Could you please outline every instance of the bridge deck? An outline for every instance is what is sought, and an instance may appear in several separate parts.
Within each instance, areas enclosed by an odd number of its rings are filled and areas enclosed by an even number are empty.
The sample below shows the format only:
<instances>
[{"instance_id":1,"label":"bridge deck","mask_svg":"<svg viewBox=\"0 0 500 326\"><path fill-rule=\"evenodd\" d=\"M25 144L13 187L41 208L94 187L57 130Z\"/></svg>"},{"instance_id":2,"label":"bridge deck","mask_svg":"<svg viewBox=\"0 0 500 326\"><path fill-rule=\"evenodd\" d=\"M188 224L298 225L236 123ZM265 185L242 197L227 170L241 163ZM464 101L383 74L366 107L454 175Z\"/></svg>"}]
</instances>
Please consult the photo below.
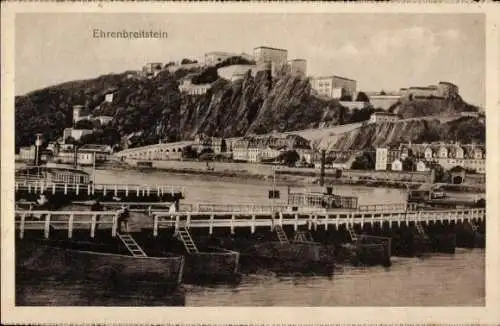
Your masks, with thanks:
<instances>
[{"instance_id":1,"label":"bridge deck","mask_svg":"<svg viewBox=\"0 0 500 326\"><path fill-rule=\"evenodd\" d=\"M399 210L380 212L339 211L331 212L281 212L276 215L269 212L236 211L222 212L152 212L152 219L145 216L148 220L143 223L143 227L147 229L151 228L156 237L160 228L173 228L177 230L182 227L189 228L208 228L210 235L214 228L229 228L233 233L235 228L250 228L253 234L256 227L273 227L275 224L293 226L296 231L300 225L308 225L309 229L321 226L326 230L329 226L352 225L357 223L364 224L389 223L389 227L394 223L401 224L439 222L450 222L481 221L485 219L485 209L479 208L464 209L419 211L403 211ZM16 226L22 238L25 229L44 230L45 237L49 236L51 228L68 230L68 236L71 237L73 229L78 228L89 229L93 238L97 224L101 228L111 228L112 236L116 236L117 224L117 211L94 212L88 211L35 211L17 210L15 214ZM34 218L28 219L29 215Z\"/></svg>"}]
</instances>

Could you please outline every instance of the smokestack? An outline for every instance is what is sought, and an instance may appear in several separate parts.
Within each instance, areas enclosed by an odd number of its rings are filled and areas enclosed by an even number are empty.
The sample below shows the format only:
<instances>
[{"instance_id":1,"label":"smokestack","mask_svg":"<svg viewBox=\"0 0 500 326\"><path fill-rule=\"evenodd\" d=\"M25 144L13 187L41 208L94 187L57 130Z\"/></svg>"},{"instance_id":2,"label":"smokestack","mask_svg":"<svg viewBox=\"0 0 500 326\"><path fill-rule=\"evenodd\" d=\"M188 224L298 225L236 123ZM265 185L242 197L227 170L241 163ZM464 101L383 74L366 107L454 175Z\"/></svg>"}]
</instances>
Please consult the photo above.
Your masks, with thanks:
<instances>
[{"instance_id":1,"label":"smokestack","mask_svg":"<svg viewBox=\"0 0 500 326\"><path fill-rule=\"evenodd\" d=\"M326 155L326 151L324 150L322 150L321 153L321 160L320 177L320 186L324 186L325 168Z\"/></svg>"}]
</instances>

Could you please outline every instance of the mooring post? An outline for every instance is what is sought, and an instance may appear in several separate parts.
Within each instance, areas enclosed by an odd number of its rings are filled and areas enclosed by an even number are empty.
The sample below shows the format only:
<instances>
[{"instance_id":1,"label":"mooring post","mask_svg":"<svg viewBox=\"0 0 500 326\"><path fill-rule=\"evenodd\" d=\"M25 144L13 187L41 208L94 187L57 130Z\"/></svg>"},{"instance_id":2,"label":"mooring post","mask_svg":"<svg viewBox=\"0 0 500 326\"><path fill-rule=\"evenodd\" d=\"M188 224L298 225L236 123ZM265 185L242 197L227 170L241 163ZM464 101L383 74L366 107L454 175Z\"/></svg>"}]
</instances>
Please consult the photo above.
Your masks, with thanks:
<instances>
[{"instance_id":1,"label":"mooring post","mask_svg":"<svg viewBox=\"0 0 500 326\"><path fill-rule=\"evenodd\" d=\"M211 214L210 216L209 223L209 234L212 235L213 233L214 216L214 214Z\"/></svg>"},{"instance_id":2,"label":"mooring post","mask_svg":"<svg viewBox=\"0 0 500 326\"><path fill-rule=\"evenodd\" d=\"M179 222L180 216L178 215L176 215L176 218L174 231L174 235L177 235L179 228Z\"/></svg>"},{"instance_id":3,"label":"mooring post","mask_svg":"<svg viewBox=\"0 0 500 326\"><path fill-rule=\"evenodd\" d=\"M44 235L47 240L49 238L50 226L50 213L47 213L45 218L45 222Z\"/></svg>"},{"instance_id":4,"label":"mooring post","mask_svg":"<svg viewBox=\"0 0 500 326\"><path fill-rule=\"evenodd\" d=\"M329 219L329 215L327 214L325 214L324 219L324 223L325 231L329 230L328 229Z\"/></svg>"},{"instance_id":5,"label":"mooring post","mask_svg":"<svg viewBox=\"0 0 500 326\"><path fill-rule=\"evenodd\" d=\"M159 220L158 220L159 218L157 214L156 213L153 217L153 233L154 237L157 237L158 235L158 226Z\"/></svg>"},{"instance_id":6,"label":"mooring post","mask_svg":"<svg viewBox=\"0 0 500 326\"><path fill-rule=\"evenodd\" d=\"M52 194L55 194L56 190L56 185L54 182L52 185Z\"/></svg>"},{"instance_id":7,"label":"mooring post","mask_svg":"<svg viewBox=\"0 0 500 326\"><path fill-rule=\"evenodd\" d=\"M150 194L150 190L151 190L149 186L147 188L147 195L149 198Z\"/></svg>"},{"instance_id":8,"label":"mooring post","mask_svg":"<svg viewBox=\"0 0 500 326\"><path fill-rule=\"evenodd\" d=\"M230 231L232 235L233 234L235 233L234 230L235 219L235 215L233 214L231 217Z\"/></svg>"},{"instance_id":9,"label":"mooring post","mask_svg":"<svg viewBox=\"0 0 500 326\"><path fill-rule=\"evenodd\" d=\"M118 195L118 191L116 183L114 186L114 196L117 196Z\"/></svg>"},{"instance_id":10,"label":"mooring post","mask_svg":"<svg viewBox=\"0 0 500 326\"><path fill-rule=\"evenodd\" d=\"M77 182L76 187L76 195L79 195L79 185Z\"/></svg>"},{"instance_id":11,"label":"mooring post","mask_svg":"<svg viewBox=\"0 0 500 326\"><path fill-rule=\"evenodd\" d=\"M92 190L91 191L93 196L95 193L95 184L92 184L91 187Z\"/></svg>"},{"instance_id":12,"label":"mooring post","mask_svg":"<svg viewBox=\"0 0 500 326\"><path fill-rule=\"evenodd\" d=\"M140 195L140 190L139 186L136 186L136 197L139 197Z\"/></svg>"},{"instance_id":13,"label":"mooring post","mask_svg":"<svg viewBox=\"0 0 500 326\"><path fill-rule=\"evenodd\" d=\"M94 238L95 237L95 233L96 225L97 215L95 214L93 214L91 218L91 230L90 234L91 238Z\"/></svg>"},{"instance_id":14,"label":"mooring post","mask_svg":"<svg viewBox=\"0 0 500 326\"><path fill-rule=\"evenodd\" d=\"M20 234L19 232L20 239L23 239L24 235L25 223L26 214L28 213L24 212L25 213L21 214L20 229Z\"/></svg>"},{"instance_id":15,"label":"mooring post","mask_svg":"<svg viewBox=\"0 0 500 326\"><path fill-rule=\"evenodd\" d=\"M68 238L72 239L73 230L74 214L70 214L69 216L68 225Z\"/></svg>"},{"instance_id":16,"label":"mooring post","mask_svg":"<svg viewBox=\"0 0 500 326\"><path fill-rule=\"evenodd\" d=\"M16 181L15 186L15 191L17 192L19 189L19 185Z\"/></svg>"},{"instance_id":17,"label":"mooring post","mask_svg":"<svg viewBox=\"0 0 500 326\"><path fill-rule=\"evenodd\" d=\"M190 227L191 219L191 213L189 212L187 212L186 217L186 227Z\"/></svg>"},{"instance_id":18,"label":"mooring post","mask_svg":"<svg viewBox=\"0 0 500 326\"><path fill-rule=\"evenodd\" d=\"M118 212L113 215L112 232L112 237L116 237L118 224Z\"/></svg>"},{"instance_id":19,"label":"mooring post","mask_svg":"<svg viewBox=\"0 0 500 326\"><path fill-rule=\"evenodd\" d=\"M28 193L31 193L31 184L28 184Z\"/></svg>"},{"instance_id":20,"label":"mooring post","mask_svg":"<svg viewBox=\"0 0 500 326\"><path fill-rule=\"evenodd\" d=\"M298 214L297 212L294 216L294 230L295 232L298 231Z\"/></svg>"},{"instance_id":21,"label":"mooring post","mask_svg":"<svg viewBox=\"0 0 500 326\"><path fill-rule=\"evenodd\" d=\"M251 234L254 234L255 233L256 223L256 215L254 214L252 215L251 228Z\"/></svg>"}]
</instances>

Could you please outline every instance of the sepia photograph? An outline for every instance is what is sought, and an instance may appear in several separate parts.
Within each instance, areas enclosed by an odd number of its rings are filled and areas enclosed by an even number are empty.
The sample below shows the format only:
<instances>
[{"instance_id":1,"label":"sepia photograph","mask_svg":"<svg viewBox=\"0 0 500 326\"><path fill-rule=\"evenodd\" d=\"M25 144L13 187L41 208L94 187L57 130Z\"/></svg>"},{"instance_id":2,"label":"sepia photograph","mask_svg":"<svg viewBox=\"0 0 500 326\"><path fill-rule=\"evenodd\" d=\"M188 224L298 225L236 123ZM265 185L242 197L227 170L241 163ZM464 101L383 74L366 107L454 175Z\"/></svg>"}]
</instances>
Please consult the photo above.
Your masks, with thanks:
<instances>
[{"instance_id":1,"label":"sepia photograph","mask_svg":"<svg viewBox=\"0 0 500 326\"><path fill-rule=\"evenodd\" d=\"M497 180L496 172L487 168L487 158L496 152L486 145L487 88L487 16L483 13L454 13L248 12L17 12L10 32L14 71L1 79L11 82L11 93L12 111L12 128L1 133L12 133L12 216L2 222L12 224L13 303L18 307L486 307L487 244L486 180Z\"/></svg>"}]
</instances>

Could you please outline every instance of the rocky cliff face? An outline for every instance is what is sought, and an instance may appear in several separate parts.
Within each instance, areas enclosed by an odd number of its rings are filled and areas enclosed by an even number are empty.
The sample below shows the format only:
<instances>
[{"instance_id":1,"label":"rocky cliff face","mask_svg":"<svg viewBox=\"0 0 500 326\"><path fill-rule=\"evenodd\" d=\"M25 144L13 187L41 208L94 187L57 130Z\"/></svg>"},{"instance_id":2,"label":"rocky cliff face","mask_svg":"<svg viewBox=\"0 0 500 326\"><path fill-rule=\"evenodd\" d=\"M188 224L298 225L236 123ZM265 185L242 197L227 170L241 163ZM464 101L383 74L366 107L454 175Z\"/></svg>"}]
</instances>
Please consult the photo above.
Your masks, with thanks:
<instances>
[{"instance_id":1,"label":"rocky cliff face","mask_svg":"<svg viewBox=\"0 0 500 326\"><path fill-rule=\"evenodd\" d=\"M459 119L442 123L438 119L432 120L413 120L388 123L368 124L359 128L343 134L327 144L329 149L335 148L344 150L359 149L397 145L402 142L409 142L418 143L438 141L458 141L464 143L469 143L473 142L480 143L485 143L485 123L476 118L464 117Z\"/></svg>"},{"instance_id":2,"label":"rocky cliff face","mask_svg":"<svg viewBox=\"0 0 500 326\"><path fill-rule=\"evenodd\" d=\"M218 79L206 94L192 96L178 92L178 87L182 72L178 72L174 75L164 72L153 79L126 78L126 74L103 76L93 80L72 82L44 89L22 96L16 97L16 146L23 146L33 143L33 133L42 131L47 139L54 139L62 134L63 128L71 126L72 116L72 105L83 104L95 115L110 115L114 117L110 128L114 128L120 136L138 134L137 145L156 142L166 138L172 140L191 139L198 133L227 137L274 131L287 131L316 127L321 123L326 126L338 124L340 115L346 112L335 100L327 101L317 99L310 94L310 85L308 80L287 76L272 80L266 72L260 72L254 77L248 75L242 80L231 82ZM114 91L113 103L102 103L105 93Z\"/></svg>"}]
</instances>

